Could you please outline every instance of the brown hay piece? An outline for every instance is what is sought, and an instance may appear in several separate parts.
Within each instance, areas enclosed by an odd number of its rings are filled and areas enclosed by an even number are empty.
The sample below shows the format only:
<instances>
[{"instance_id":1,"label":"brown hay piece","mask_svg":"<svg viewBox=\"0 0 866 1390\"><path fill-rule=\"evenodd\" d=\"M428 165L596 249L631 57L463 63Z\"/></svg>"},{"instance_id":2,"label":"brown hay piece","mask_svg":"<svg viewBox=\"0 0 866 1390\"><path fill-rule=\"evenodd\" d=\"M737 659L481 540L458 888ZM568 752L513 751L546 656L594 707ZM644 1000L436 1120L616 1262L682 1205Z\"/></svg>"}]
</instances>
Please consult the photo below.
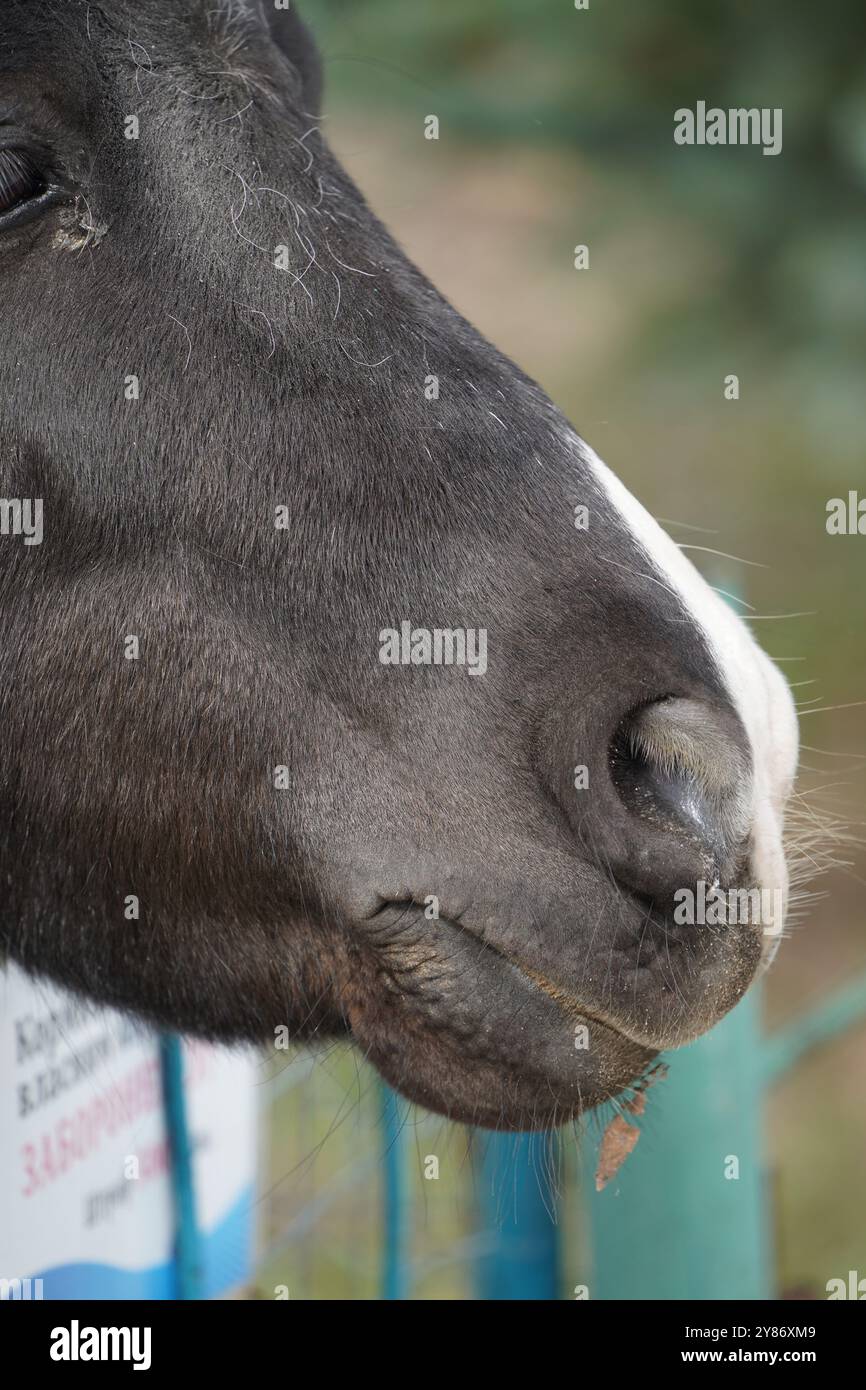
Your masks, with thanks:
<instances>
[{"instance_id":1,"label":"brown hay piece","mask_svg":"<svg viewBox=\"0 0 866 1390\"><path fill-rule=\"evenodd\" d=\"M616 1174L636 1145L640 1135L639 1127L631 1125L620 1115L616 1115L607 1127L602 1138L595 1178L596 1191L601 1191Z\"/></svg>"},{"instance_id":2,"label":"brown hay piece","mask_svg":"<svg viewBox=\"0 0 866 1390\"><path fill-rule=\"evenodd\" d=\"M601 1191L617 1173L638 1142L640 1131L638 1126L630 1124L623 1114L616 1114L606 1128L601 1141L595 1176L596 1191ZM625 1103L623 1108L631 1114L642 1115L646 1107L646 1092L648 1088L667 1074L667 1068L660 1064L636 1084L634 1097Z\"/></svg>"}]
</instances>

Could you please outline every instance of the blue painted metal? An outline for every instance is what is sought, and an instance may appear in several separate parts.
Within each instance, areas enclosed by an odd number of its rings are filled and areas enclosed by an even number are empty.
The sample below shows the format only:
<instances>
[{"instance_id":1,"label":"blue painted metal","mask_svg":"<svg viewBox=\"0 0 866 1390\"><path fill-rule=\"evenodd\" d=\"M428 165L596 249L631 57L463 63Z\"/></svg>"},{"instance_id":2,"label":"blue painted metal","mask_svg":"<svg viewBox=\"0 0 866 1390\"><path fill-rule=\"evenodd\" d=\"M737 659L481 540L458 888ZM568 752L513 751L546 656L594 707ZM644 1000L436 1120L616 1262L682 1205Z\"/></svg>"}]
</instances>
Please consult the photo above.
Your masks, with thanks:
<instances>
[{"instance_id":1,"label":"blue painted metal","mask_svg":"<svg viewBox=\"0 0 866 1390\"><path fill-rule=\"evenodd\" d=\"M618 1173L600 1193L595 1191L592 1179L597 1155L598 1136L584 1144L585 1181L592 1232L593 1268L588 1282L590 1299L764 1299L773 1297L766 1189L761 1157L760 989L754 989L704 1038L669 1055L669 1074L650 1089L639 1142Z\"/></svg>"},{"instance_id":2,"label":"blue painted metal","mask_svg":"<svg viewBox=\"0 0 866 1390\"><path fill-rule=\"evenodd\" d=\"M201 1243L196 1212L192 1151L183 1078L183 1047L181 1038L169 1033L160 1037L159 1047L164 1110L170 1158L170 1174L175 1224L176 1297L182 1300L195 1300L203 1297L203 1269Z\"/></svg>"},{"instance_id":3,"label":"blue painted metal","mask_svg":"<svg viewBox=\"0 0 866 1390\"><path fill-rule=\"evenodd\" d=\"M409 1178L404 1132L405 1122L397 1095L383 1083L379 1083L381 1113L383 1234L381 1288L381 1298L388 1301L401 1301L409 1298L411 1292L410 1269L410 1211Z\"/></svg>"},{"instance_id":4,"label":"blue painted metal","mask_svg":"<svg viewBox=\"0 0 866 1390\"><path fill-rule=\"evenodd\" d=\"M493 1236L488 1246L478 1259L476 1269L477 1295L484 1300L553 1300L559 1298L559 1234L556 1222L557 1197L554 1178L557 1138L555 1134L535 1133L531 1134L481 1134L476 1138L481 1151L478 1180L478 1207L483 1226Z\"/></svg>"}]
</instances>

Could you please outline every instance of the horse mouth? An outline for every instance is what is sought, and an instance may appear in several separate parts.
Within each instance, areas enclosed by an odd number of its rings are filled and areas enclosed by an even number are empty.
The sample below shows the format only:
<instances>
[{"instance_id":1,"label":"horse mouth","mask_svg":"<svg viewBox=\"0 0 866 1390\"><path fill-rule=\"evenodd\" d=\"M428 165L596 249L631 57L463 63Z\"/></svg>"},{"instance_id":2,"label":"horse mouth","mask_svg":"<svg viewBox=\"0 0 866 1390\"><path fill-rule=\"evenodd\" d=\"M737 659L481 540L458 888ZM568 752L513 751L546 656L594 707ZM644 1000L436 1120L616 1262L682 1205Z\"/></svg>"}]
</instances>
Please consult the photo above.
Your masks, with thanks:
<instances>
[{"instance_id":1,"label":"horse mouth","mask_svg":"<svg viewBox=\"0 0 866 1390\"><path fill-rule=\"evenodd\" d=\"M510 954L500 949L488 940L469 933L470 937L524 977L530 985L554 1001L567 1021L577 1024L595 1025L618 1035L627 1041L643 1045L642 1040L631 1036L627 1029L607 1016L595 1010L591 1010L566 988L543 973ZM440 919L455 930L465 930L459 923L449 919Z\"/></svg>"},{"instance_id":2,"label":"horse mouth","mask_svg":"<svg viewBox=\"0 0 866 1390\"><path fill-rule=\"evenodd\" d=\"M527 952L494 939L490 931L467 920L465 913L459 917L439 916L431 922L417 902L404 900L383 903L373 920L389 920L408 933L413 925L424 934L425 942L434 957L447 932L471 945L482 956L492 959L500 970L521 981L529 990L552 1001L565 1022L600 1028L632 1044L655 1051L690 1043L710 1026L700 1005L700 982L695 983L695 996L680 1018L655 999L642 1009L631 1006L633 998L628 976L619 989L612 988L601 1000L598 989L577 979L566 980L568 969L557 970L527 958ZM687 952L692 948L687 934L697 932L716 941L708 963L712 969L729 976L731 963L726 958L729 946L739 957L737 991L710 1021L714 1024L740 997L761 968L761 933L750 924L738 924L730 930L676 925L672 913L650 897L618 884L617 895L629 913L633 943L651 932L664 942L666 952L674 942ZM641 963L638 945L633 973L637 973ZM576 943L574 955L578 955L581 947Z\"/></svg>"},{"instance_id":3,"label":"horse mouth","mask_svg":"<svg viewBox=\"0 0 866 1390\"><path fill-rule=\"evenodd\" d=\"M498 1129L525 1130L558 1126L625 1090L644 1074L658 1050L629 1035L621 1022L586 1007L571 991L452 918L426 919L422 906L404 903L386 903L375 915L378 959L377 989L367 988L357 979L345 993L347 1018L353 1034L385 1079L408 1097L452 1119Z\"/></svg>"}]
</instances>

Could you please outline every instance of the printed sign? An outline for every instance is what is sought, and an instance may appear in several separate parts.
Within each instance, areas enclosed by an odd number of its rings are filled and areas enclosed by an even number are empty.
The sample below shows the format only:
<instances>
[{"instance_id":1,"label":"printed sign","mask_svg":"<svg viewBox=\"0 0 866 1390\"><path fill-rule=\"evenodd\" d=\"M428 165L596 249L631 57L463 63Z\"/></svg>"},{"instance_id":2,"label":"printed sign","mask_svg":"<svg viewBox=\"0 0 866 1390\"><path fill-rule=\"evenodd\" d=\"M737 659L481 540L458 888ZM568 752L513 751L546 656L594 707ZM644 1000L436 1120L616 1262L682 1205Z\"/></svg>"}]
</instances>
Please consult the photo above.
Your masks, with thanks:
<instances>
[{"instance_id":1,"label":"printed sign","mask_svg":"<svg viewBox=\"0 0 866 1390\"><path fill-rule=\"evenodd\" d=\"M46 982L33 981L12 965L0 970L0 1298L165 1299L175 1297L174 1226L158 1047L153 1034L114 1011L96 1010ZM254 1188L257 1159L257 1062L254 1054L197 1043L184 1044L186 1098L194 1155L198 1225L202 1235L203 1292L208 1298L244 1281L251 1273L255 1205Z\"/></svg>"}]
</instances>

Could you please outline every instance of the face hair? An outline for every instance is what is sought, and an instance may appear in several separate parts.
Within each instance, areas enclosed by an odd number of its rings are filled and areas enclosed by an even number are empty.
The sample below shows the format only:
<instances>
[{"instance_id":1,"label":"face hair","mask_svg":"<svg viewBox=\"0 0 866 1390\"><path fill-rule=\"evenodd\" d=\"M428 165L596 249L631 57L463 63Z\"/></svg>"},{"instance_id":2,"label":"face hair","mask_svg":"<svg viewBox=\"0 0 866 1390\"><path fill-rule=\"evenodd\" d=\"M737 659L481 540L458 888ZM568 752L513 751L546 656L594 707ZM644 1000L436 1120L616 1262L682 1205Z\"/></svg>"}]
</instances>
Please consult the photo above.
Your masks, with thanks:
<instances>
[{"instance_id":1,"label":"face hair","mask_svg":"<svg viewBox=\"0 0 866 1390\"><path fill-rule=\"evenodd\" d=\"M710 874L725 889L786 888L782 826L796 761L796 723L788 687L738 618L534 383L464 320L399 249L321 136L321 62L298 13L254 5L0 0L6 43L0 56L0 147L28 152L45 192L1 208L0 495L44 503L42 543L0 537L1 948L25 969L148 1021L215 1039L352 1038L394 1087L441 1114L499 1128L547 1127L628 1090L661 1050L695 1039L736 1003L777 945L757 923L678 927L673 895ZM442 632L484 635L484 665L427 660ZM408 660L382 664L380 634L406 626Z\"/></svg>"}]
</instances>

